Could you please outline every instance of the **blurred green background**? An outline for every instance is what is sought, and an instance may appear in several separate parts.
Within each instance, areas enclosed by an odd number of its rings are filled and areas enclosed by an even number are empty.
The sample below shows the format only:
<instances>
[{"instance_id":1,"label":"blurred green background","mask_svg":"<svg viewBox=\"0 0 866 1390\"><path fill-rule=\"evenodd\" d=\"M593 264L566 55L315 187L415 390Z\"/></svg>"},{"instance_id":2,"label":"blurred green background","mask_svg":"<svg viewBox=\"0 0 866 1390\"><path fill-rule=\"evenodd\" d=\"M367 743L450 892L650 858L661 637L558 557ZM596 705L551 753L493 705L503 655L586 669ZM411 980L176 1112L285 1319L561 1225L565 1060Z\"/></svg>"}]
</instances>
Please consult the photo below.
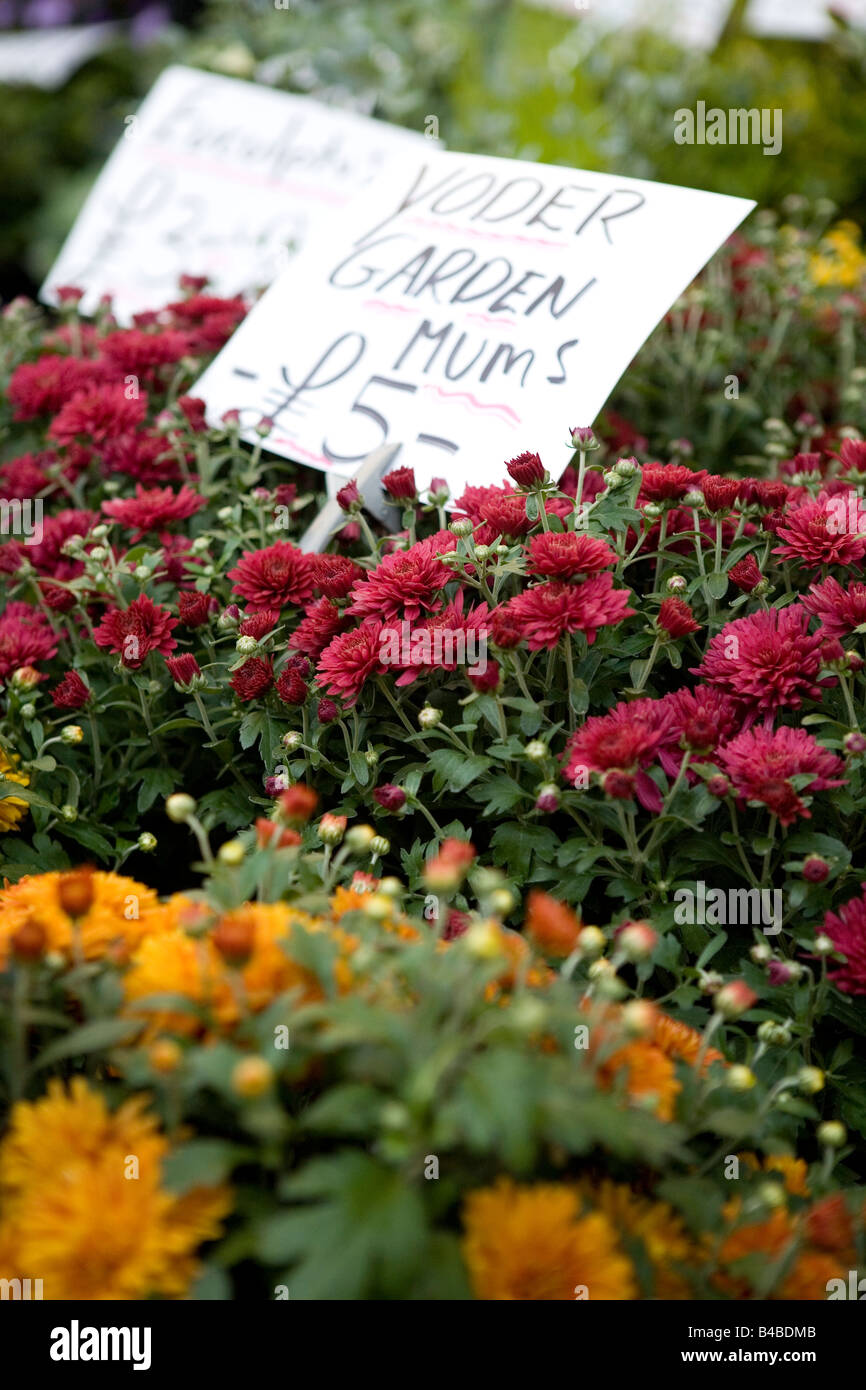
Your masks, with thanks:
<instances>
[{"instance_id":1,"label":"blurred green background","mask_svg":"<svg viewBox=\"0 0 866 1390\"><path fill-rule=\"evenodd\" d=\"M176 60L357 106L420 131L432 114L447 146L611 171L754 197L762 206L777 206L790 193L833 200L841 214L866 222L866 37L838 25L831 41L821 43L757 39L743 33L744 0L739 0L714 52L686 52L657 34L623 30L600 34L579 10L572 16L505 0L293 0L278 10L274 0L212 0L199 6L187 25L168 24L143 47L121 40L85 65L59 92L41 92L22 86L0 88L0 296L32 290L47 270L93 179L124 128L123 122L164 65ZM673 141L673 113L702 99L709 106L781 108L785 143L779 157L766 156L760 146L681 146Z\"/></svg>"}]
</instances>

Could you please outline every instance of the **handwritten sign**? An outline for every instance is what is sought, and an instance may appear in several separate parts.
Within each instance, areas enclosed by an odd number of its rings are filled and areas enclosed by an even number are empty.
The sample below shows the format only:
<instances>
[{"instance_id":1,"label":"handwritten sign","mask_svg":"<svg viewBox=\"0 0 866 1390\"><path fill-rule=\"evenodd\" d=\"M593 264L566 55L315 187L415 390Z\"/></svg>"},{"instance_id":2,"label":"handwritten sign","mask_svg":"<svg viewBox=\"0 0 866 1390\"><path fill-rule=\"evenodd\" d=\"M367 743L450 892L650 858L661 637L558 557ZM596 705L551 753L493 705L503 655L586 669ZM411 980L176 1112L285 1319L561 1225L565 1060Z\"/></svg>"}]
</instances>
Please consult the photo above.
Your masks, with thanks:
<instances>
[{"instance_id":1,"label":"handwritten sign","mask_svg":"<svg viewBox=\"0 0 866 1390\"><path fill-rule=\"evenodd\" d=\"M74 285L86 290L83 309L91 313L102 295L112 294L117 318L127 322L136 311L160 307L175 297L180 274L209 275L214 293L231 294L264 288L305 240L313 220L324 212L337 220L345 204L383 169L390 156L424 142L422 135L286 93L182 67L170 67L161 76L136 114L125 117L125 132L104 169L42 289L42 298L55 303L57 286Z\"/></svg>"},{"instance_id":2,"label":"handwritten sign","mask_svg":"<svg viewBox=\"0 0 866 1390\"><path fill-rule=\"evenodd\" d=\"M585 23L590 27L608 30L622 28L651 28L684 47L699 49L715 48L733 4L733 0L529 0L533 5L559 11Z\"/></svg>"},{"instance_id":3,"label":"handwritten sign","mask_svg":"<svg viewBox=\"0 0 866 1390\"><path fill-rule=\"evenodd\" d=\"M770 37L784 37L809 40L822 40L838 30L830 15L830 10L852 25L866 28L866 0L750 0L745 19L746 26L751 32Z\"/></svg>"},{"instance_id":4,"label":"handwritten sign","mask_svg":"<svg viewBox=\"0 0 866 1390\"><path fill-rule=\"evenodd\" d=\"M48 29L0 34L0 85L37 87L46 90L57 90L88 60L111 43L118 31L118 25L109 22L77 26L61 26Z\"/></svg>"},{"instance_id":5,"label":"handwritten sign","mask_svg":"<svg viewBox=\"0 0 866 1390\"><path fill-rule=\"evenodd\" d=\"M538 450L551 471L565 465L566 427L591 423L635 353L678 295L754 205L742 199L615 176L487 157L431 151L385 176L297 257L259 302L196 386L215 422L228 408L238 408L247 431L264 415L276 421L266 447L282 455L348 475L369 452L386 442L403 442L400 464L415 464L420 483L444 476L453 487L501 481L504 461L526 449Z\"/></svg>"}]
</instances>

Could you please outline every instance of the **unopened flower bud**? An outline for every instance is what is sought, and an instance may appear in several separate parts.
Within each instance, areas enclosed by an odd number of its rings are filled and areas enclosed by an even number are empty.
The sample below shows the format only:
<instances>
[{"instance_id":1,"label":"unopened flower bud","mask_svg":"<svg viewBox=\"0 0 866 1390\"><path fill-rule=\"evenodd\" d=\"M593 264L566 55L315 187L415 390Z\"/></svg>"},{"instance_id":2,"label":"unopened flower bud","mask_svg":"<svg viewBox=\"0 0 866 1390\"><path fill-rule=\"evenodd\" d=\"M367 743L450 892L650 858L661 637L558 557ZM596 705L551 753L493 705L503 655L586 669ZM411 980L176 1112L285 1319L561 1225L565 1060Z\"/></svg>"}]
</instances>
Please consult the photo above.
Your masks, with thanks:
<instances>
[{"instance_id":1,"label":"unopened flower bud","mask_svg":"<svg viewBox=\"0 0 866 1390\"><path fill-rule=\"evenodd\" d=\"M76 807L69 803L64 803L60 808L60 815L63 820L69 823L74 823L78 818L78 811Z\"/></svg>"},{"instance_id":2,"label":"unopened flower bud","mask_svg":"<svg viewBox=\"0 0 866 1390\"><path fill-rule=\"evenodd\" d=\"M341 842L345 834L347 823L347 817L325 812L319 823L318 834L320 839L325 845L336 846Z\"/></svg>"},{"instance_id":3,"label":"unopened flower bud","mask_svg":"<svg viewBox=\"0 0 866 1390\"><path fill-rule=\"evenodd\" d=\"M843 1123L836 1121L825 1121L817 1127L816 1136L821 1145L828 1148L840 1148L845 1144L847 1137L847 1129Z\"/></svg>"},{"instance_id":4,"label":"unopened flower bud","mask_svg":"<svg viewBox=\"0 0 866 1390\"><path fill-rule=\"evenodd\" d=\"M765 1020L758 1026L757 1033L759 1040L769 1046L787 1046L792 1040L791 1027L789 1021L781 1022L774 1020Z\"/></svg>"},{"instance_id":5,"label":"unopened flower bud","mask_svg":"<svg viewBox=\"0 0 866 1390\"><path fill-rule=\"evenodd\" d=\"M636 459L632 457L620 458L614 465L613 471L619 478L630 479L639 471L639 465Z\"/></svg>"},{"instance_id":6,"label":"unopened flower bud","mask_svg":"<svg viewBox=\"0 0 866 1390\"><path fill-rule=\"evenodd\" d=\"M759 943L752 946L749 953L751 960L755 963L760 965L767 964L772 958L772 951L770 947L767 943Z\"/></svg>"},{"instance_id":7,"label":"unopened flower bud","mask_svg":"<svg viewBox=\"0 0 866 1390\"><path fill-rule=\"evenodd\" d=\"M374 828L367 824L352 825L345 834L345 842L348 848L356 853L363 853L369 850L373 840L377 838Z\"/></svg>"},{"instance_id":8,"label":"unopened flower bud","mask_svg":"<svg viewBox=\"0 0 866 1390\"><path fill-rule=\"evenodd\" d=\"M272 1086L274 1077L273 1069L265 1059L256 1057L247 1057L238 1062L231 1073L231 1085L236 1094L245 1099L257 1098L266 1093Z\"/></svg>"},{"instance_id":9,"label":"unopened flower bud","mask_svg":"<svg viewBox=\"0 0 866 1390\"><path fill-rule=\"evenodd\" d=\"M185 823L196 811L196 800L186 793L174 793L167 798L165 805L166 813L169 819L176 823Z\"/></svg>"},{"instance_id":10,"label":"unopened flower bud","mask_svg":"<svg viewBox=\"0 0 866 1390\"><path fill-rule=\"evenodd\" d=\"M797 1083L800 1090L807 1094L816 1094L824 1088L825 1082L825 1076L822 1070L814 1066L803 1066L797 1074Z\"/></svg>"},{"instance_id":11,"label":"unopened flower bud","mask_svg":"<svg viewBox=\"0 0 866 1390\"><path fill-rule=\"evenodd\" d=\"M24 665L17 668L13 673L10 680L10 684L15 691L28 691L33 689L38 685L40 678L38 671L30 665Z\"/></svg>"},{"instance_id":12,"label":"unopened flower bud","mask_svg":"<svg viewBox=\"0 0 866 1390\"><path fill-rule=\"evenodd\" d=\"M183 1058L182 1050L174 1040L165 1038L156 1040L148 1050L148 1060L153 1070L163 1074L169 1074L177 1069Z\"/></svg>"},{"instance_id":13,"label":"unopened flower bud","mask_svg":"<svg viewBox=\"0 0 866 1390\"><path fill-rule=\"evenodd\" d=\"M463 517L451 522L449 526L450 532L459 538L464 538L473 534L474 530L474 525L470 519Z\"/></svg>"},{"instance_id":14,"label":"unopened flower bud","mask_svg":"<svg viewBox=\"0 0 866 1390\"><path fill-rule=\"evenodd\" d=\"M26 722L33 720L36 716L36 706L32 703L29 702L21 706L20 713L22 719Z\"/></svg>"},{"instance_id":15,"label":"unopened flower bud","mask_svg":"<svg viewBox=\"0 0 866 1390\"><path fill-rule=\"evenodd\" d=\"M815 883L822 883L828 878L830 871L830 865L823 857L817 854L810 854L804 861L802 870L803 876L807 881Z\"/></svg>"},{"instance_id":16,"label":"unopened flower bud","mask_svg":"<svg viewBox=\"0 0 866 1390\"><path fill-rule=\"evenodd\" d=\"M295 751L303 744L303 737L301 733L296 731L290 731L282 735L280 741L281 745L286 751L291 752Z\"/></svg>"},{"instance_id":17,"label":"unopened flower bud","mask_svg":"<svg viewBox=\"0 0 866 1390\"><path fill-rule=\"evenodd\" d=\"M145 831L140 833L137 839L137 846L140 851L147 853L153 852L157 847L157 838L150 832Z\"/></svg>"},{"instance_id":18,"label":"unopened flower bud","mask_svg":"<svg viewBox=\"0 0 866 1390\"><path fill-rule=\"evenodd\" d=\"M527 743L524 749L524 754L527 759L534 762L539 762L544 760L547 756L548 752L547 746L543 741L535 739Z\"/></svg>"},{"instance_id":19,"label":"unopened flower bud","mask_svg":"<svg viewBox=\"0 0 866 1390\"><path fill-rule=\"evenodd\" d=\"M686 591L688 584L686 577L676 574L669 577L666 583L667 590L673 594L680 594Z\"/></svg>"},{"instance_id":20,"label":"unopened flower bud","mask_svg":"<svg viewBox=\"0 0 866 1390\"><path fill-rule=\"evenodd\" d=\"M600 955L605 949L607 944L605 936L599 927L589 925L583 928L580 932L577 939L577 946L582 956L588 958Z\"/></svg>"},{"instance_id":21,"label":"unopened flower bud","mask_svg":"<svg viewBox=\"0 0 866 1390\"><path fill-rule=\"evenodd\" d=\"M236 649L240 655L251 655L258 649L258 642L253 636L247 635L241 635L236 642Z\"/></svg>"},{"instance_id":22,"label":"unopened flower bud","mask_svg":"<svg viewBox=\"0 0 866 1390\"><path fill-rule=\"evenodd\" d=\"M733 1065L728 1070L726 1077L726 1083L729 1088L737 1092L746 1092L755 1086L757 1079L753 1071L745 1065Z\"/></svg>"},{"instance_id":23,"label":"unopened flower bud","mask_svg":"<svg viewBox=\"0 0 866 1390\"><path fill-rule=\"evenodd\" d=\"M388 853L390 849L390 842L387 838L380 835L374 835L369 846L370 852L373 857L382 857Z\"/></svg>"},{"instance_id":24,"label":"unopened flower bud","mask_svg":"<svg viewBox=\"0 0 866 1390\"><path fill-rule=\"evenodd\" d=\"M81 727L76 725L66 725L61 729L60 734L61 741L65 744L71 746L79 745L83 740L84 736Z\"/></svg>"},{"instance_id":25,"label":"unopened flower bud","mask_svg":"<svg viewBox=\"0 0 866 1390\"><path fill-rule=\"evenodd\" d=\"M774 1182L763 1182L758 1189L758 1195L763 1204L774 1209L782 1207L786 1204L785 1188L781 1184Z\"/></svg>"},{"instance_id":26,"label":"unopened flower bud","mask_svg":"<svg viewBox=\"0 0 866 1390\"><path fill-rule=\"evenodd\" d=\"M757 994L741 980L734 980L723 986L714 997L714 1009L726 1019L736 1019L749 1010L757 1000Z\"/></svg>"},{"instance_id":27,"label":"unopened flower bud","mask_svg":"<svg viewBox=\"0 0 866 1390\"><path fill-rule=\"evenodd\" d=\"M646 960L650 957L658 942L658 935L646 921L634 921L626 924L618 933L616 937L616 946L630 961L635 962Z\"/></svg>"},{"instance_id":28,"label":"unopened flower bud","mask_svg":"<svg viewBox=\"0 0 866 1390\"><path fill-rule=\"evenodd\" d=\"M442 712L438 709L429 705L425 705L419 712L417 718L418 725L423 730L430 730L434 728L441 722L442 716Z\"/></svg>"},{"instance_id":29,"label":"unopened flower bud","mask_svg":"<svg viewBox=\"0 0 866 1390\"><path fill-rule=\"evenodd\" d=\"M622 1019L627 1031L637 1036L647 1036L654 1030L658 1016L658 1012L654 1005L648 1000L642 999L633 999L623 1007Z\"/></svg>"},{"instance_id":30,"label":"unopened flower bud","mask_svg":"<svg viewBox=\"0 0 866 1390\"><path fill-rule=\"evenodd\" d=\"M703 993L711 996L716 994L720 991L724 984L724 977L716 971L699 970L698 975L698 985Z\"/></svg>"},{"instance_id":31,"label":"unopened flower bud","mask_svg":"<svg viewBox=\"0 0 866 1390\"><path fill-rule=\"evenodd\" d=\"M515 908L516 902L514 895L509 888L498 888L491 893L488 901L490 910L498 916L505 916Z\"/></svg>"},{"instance_id":32,"label":"unopened flower bud","mask_svg":"<svg viewBox=\"0 0 866 1390\"><path fill-rule=\"evenodd\" d=\"M816 938L814 944L815 953L820 956L831 955L835 950L835 945L832 939L825 934L821 933Z\"/></svg>"},{"instance_id":33,"label":"unopened flower bud","mask_svg":"<svg viewBox=\"0 0 866 1390\"><path fill-rule=\"evenodd\" d=\"M218 852L218 857L220 861L232 867L238 866L243 862L245 855L244 845L239 839L235 838L222 843Z\"/></svg>"}]
</instances>

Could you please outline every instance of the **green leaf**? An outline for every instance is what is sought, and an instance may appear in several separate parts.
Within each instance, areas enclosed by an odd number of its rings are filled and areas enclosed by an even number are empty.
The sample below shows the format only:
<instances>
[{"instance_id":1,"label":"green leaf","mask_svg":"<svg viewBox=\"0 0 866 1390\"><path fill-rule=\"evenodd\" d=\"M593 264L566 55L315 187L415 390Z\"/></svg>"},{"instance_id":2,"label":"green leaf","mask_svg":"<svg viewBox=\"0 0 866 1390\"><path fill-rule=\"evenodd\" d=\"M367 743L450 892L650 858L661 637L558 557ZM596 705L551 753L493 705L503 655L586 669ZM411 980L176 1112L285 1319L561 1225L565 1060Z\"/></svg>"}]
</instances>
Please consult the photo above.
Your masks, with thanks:
<instances>
[{"instance_id":1,"label":"green leaf","mask_svg":"<svg viewBox=\"0 0 866 1390\"><path fill-rule=\"evenodd\" d=\"M441 779L449 791L457 792L462 791L491 767L492 763L490 758L478 756L468 756L456 749L436 749L430 756L429 761L434 771Z\"/></svg>"},{"instance_id":2,"label":"green leaf","mask_svg":"<svg viewBox=\"0 0 866 1390\"><path fill-rule=\"evenodd\" d=\"M166 1185L172 1191L179 1194L197 1186L216 1186L225 1182L235 1166L253 1156L253 1151L225 1140L201 1138L191 1140L172 1150L163 1161L163 1174Z\"/></svg>"},{"instance_id":3,"label":"green leaf","mask_svg":"<svg viewBox=\"0 0 866 1390\"><path fill-rule=\"evenodd\" d=\"M242 750L249 750L264 731L266 717L262 711L255 711L245 715L240 726L239 735Z\"/></svg>"},{"instance_id":4,"label":"green leaf","mask_svg":"<svg viewBox=\"0 0 866 1390\"><path fill-rule=\"evenodd\" d=\"M397 1298L425 1262L428 1236L423 1203L417 1191L400 1171L390 1170L363 1152L349 1150L310 1161L283 1186L286 1195L307 1203L288 1211L267 1214L257 1226L256 1254L266 1264L295 1266L286 1279L292 1300L353 1300L378 1297Z\"/></svg>"},{"instance_id":5,"label":"green leaf","mask_svg":"<svg viewBox=\"0 0 866 1390\"><path fill-rule=\"evenodd\" d=\"M705 585L708 596L715 600L719 600L723 598L727 591L729 581L727 573L723 571L716 571L706 576Z\"/></svg>"},{"instance_id":6,"label":"green leaf","mask_svg":"<svg viewBox=\"0 0 866 1390\"><path fill-rule=\"evenodd\" d=\"M141 1020L107 1018L90 1021L50 1044L40 1053L34 1064L34 1069L39 1070L61 1059L83 1056L108 1050L113 1047L132 1040L142 1027Z\"/></svg>"}]
</instances>

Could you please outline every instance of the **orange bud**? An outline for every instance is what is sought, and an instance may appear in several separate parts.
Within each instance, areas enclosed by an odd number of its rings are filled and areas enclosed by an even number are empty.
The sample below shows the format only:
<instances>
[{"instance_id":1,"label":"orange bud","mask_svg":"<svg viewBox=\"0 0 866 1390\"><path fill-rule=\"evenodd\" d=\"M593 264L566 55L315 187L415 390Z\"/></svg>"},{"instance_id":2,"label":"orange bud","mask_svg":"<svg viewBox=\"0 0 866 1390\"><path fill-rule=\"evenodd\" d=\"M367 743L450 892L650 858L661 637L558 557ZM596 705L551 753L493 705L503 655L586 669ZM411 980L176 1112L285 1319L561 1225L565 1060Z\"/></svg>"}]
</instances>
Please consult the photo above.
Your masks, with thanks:
<instances>
[{"instance_id":1,"label":"orange bud","mask_svg":"<svg viewBox=\"0 0 866 1390\"><path fill-rule=\"evenodd\" d=\"M91 866L87 866L61 875L59 887L59 898L61 907L69 916L77 918L86 914L92 905L94 894L93 876L94 872Z\"/></svg>"},{"instance_id":2,"label":"orange bud","mask_svg":"<svg viewBox=\"0 0 866 1390\"><path fill-rule=\"evenodd\" d=\"M211 936L214 945L228 963L240 963L246 960L252 952L255 942L255 928L253 922L248 919L227 917L222 919L212 931Z\"/></svg>"},{"instance_id":3,"label":"orange bud","mask_svg":"<svg viewBox=\"0 0 866 1390\"><path fill-rule=\"evenodd\" d=\"M542 890L533 889L528 896L525 930L539 948L548 955L567 958L575 948L582 926L581 921L571 909Z\"/></svg>"},{"instance_id":4,"label":"orange bud","mask_svg":"<svg viewBox=\"0 0 866 1390\"><path fill-rule=\"evenodd\" d=\"M33 920L28 920L13 933L10 940L10 944L13 955L20 961L33 961L39 959L44 953L47 942L47 933L41 924Z\"/></svg>"}]
</instances>

